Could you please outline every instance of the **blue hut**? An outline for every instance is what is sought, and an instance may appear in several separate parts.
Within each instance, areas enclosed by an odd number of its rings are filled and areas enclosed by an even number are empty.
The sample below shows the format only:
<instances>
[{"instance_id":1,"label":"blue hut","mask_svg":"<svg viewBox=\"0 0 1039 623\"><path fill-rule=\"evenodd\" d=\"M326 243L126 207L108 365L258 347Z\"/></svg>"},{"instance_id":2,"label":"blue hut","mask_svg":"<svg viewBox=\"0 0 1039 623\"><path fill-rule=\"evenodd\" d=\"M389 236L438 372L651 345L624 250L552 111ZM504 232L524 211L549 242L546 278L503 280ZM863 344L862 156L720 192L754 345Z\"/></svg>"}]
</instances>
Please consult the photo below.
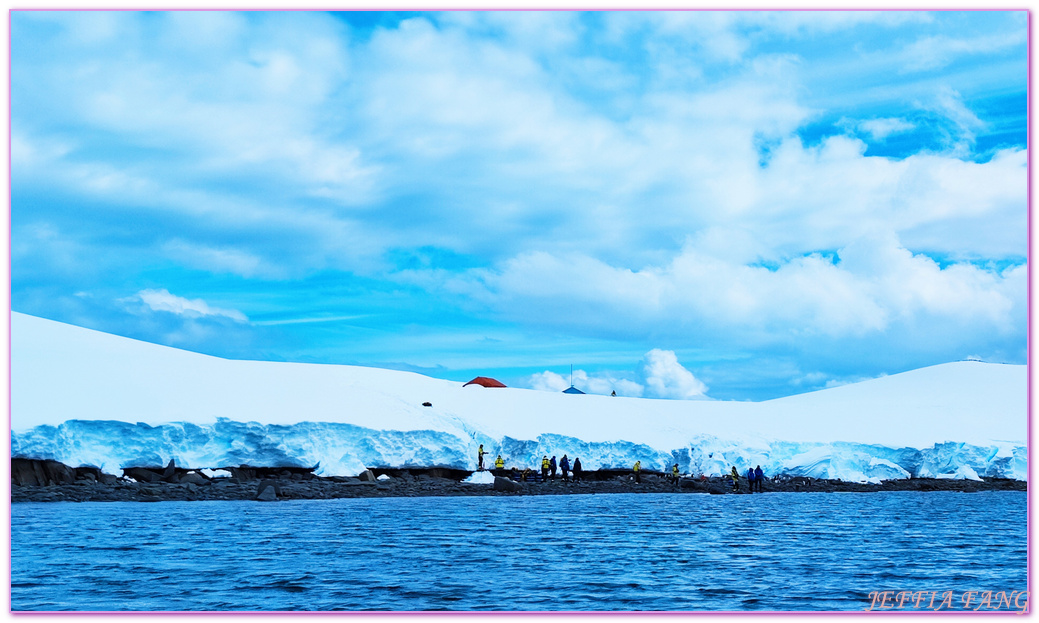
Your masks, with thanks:
<instances>
[{"instance_id":1,"label":"blue hut","mask_svg":"<svg viewBox=\"0 0 1039 623\"><path fill-rule=\"evenodd\" d=\"M568 389L564 389L562 393L573 394L584 394L586 393L576 388L573 383L573 367L571 364L571 385Z\"/></svg>"}]
</instances>

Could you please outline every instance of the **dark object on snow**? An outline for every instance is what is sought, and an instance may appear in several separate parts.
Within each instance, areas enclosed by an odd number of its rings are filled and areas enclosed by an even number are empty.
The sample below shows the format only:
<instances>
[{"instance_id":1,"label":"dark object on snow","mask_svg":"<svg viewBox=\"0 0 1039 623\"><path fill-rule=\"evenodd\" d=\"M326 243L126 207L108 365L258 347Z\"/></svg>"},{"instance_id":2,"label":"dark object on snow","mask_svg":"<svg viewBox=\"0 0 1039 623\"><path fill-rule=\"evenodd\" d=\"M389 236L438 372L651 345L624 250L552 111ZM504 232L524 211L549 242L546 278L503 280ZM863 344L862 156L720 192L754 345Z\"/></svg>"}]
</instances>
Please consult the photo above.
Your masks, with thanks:
<instances>
[{"instance_id":1,"label":"dark object on snow","mask_svg":"<svg viewBox=\"0 0 1039 623\"><path fill-rule=\"evenodd\" d=\"M432 403L427 401L422 403L422 406L427 407L431 407L433 406Z\"/></svg>"},{"instance_id":2,"label":"dark object on snow","mask_svg":"<svg viewBox=\"0 0 1039 623\"><path fill-rule=\"evenodd\" d=\"M464 384L463 387L475 384L483 387L496 388L503 388L507 386L495 379L488 377L479 376Z\"/></svg>"}]
</instances>

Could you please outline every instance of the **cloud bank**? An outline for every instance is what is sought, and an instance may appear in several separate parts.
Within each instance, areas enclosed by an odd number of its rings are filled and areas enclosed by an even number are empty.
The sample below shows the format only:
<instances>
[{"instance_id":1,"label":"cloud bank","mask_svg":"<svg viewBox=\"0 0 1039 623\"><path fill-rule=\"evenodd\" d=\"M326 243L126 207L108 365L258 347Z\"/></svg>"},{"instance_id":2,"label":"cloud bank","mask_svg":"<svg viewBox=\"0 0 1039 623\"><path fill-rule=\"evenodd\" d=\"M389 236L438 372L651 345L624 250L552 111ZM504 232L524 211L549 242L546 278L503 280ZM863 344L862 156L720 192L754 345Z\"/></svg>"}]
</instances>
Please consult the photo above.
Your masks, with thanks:
<instances>
[{"instance_id":1,"label":"cloud bank","mask_svg":"<svg viewBox=\"0 0 1039 623\"><path fill-rule=\"evenodd\" d=\"M654 348L640 360L631 379L612 373L591 374L581 369L573 371L573 385L586 393L609 395L615 392L617 396L676 399L706 399L707 386L680 364L674 352ZM544 371L531 376L527 382L531 388L543 391L562 391L570 387L570 379L551 371Z\"/></svg>"},{"instance_id":2,"label":"cloud bank","mask_svg":"<svg viewBox=\"0 0 1039 623\"><path fill-rule=\"evenodd\" d=\"M1026 349L1027 163L1027 15L1015 11L974 13L968 21L955 12L465 12L423 13L15 11L11 23L12 306L17 310L139 337L221 354L314 361L389 362L459 371L500 366L518 379L573 359L601 361L620 382L643 352L672 352L722 397L762 397L973 356L1021 363ZM662 398L696 395L696 384L648 373L627 380ZM192 330L220 322L236 326L228 332ZM487 361L486 341L507 345Z\"/></svg>"}]
</instances>

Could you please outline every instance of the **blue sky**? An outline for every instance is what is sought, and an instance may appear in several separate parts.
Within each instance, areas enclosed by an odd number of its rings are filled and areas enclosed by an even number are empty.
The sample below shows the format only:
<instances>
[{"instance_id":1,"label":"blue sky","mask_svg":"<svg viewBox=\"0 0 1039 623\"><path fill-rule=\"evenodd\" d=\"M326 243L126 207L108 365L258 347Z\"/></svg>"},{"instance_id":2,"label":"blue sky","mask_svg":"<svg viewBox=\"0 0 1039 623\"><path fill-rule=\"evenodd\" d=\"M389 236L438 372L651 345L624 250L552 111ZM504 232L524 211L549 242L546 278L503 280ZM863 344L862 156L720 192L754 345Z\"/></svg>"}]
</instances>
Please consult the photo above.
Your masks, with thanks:
<instances>
[{"instance_id":1,"label":"blue sky","mask_svg":"<svg viewBox=\"0 0 1039 623\"><path fill-rule=\"evenodd\" d=\"M658 398L767 399L965 358L1024 364L1026 356L1026 166L1027 14L1013 12L339 12L11 12L12 310L223 357L369 365L410 370L461 382L481 373L514 385L556 391L569 385L570 364L583 390Z\"/></svg>"}]
</instances>

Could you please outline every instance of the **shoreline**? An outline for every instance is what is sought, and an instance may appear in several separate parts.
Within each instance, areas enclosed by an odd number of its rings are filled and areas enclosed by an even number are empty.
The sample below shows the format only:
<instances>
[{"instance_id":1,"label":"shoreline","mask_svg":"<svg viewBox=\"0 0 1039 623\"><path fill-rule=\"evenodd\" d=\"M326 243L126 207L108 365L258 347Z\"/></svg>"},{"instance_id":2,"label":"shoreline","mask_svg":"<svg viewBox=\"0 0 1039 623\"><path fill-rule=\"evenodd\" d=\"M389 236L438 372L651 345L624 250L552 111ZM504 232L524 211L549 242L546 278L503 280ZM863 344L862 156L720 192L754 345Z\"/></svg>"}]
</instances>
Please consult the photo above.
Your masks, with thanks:
<instances>
[{"instance_id":1,"label":"shoreline","mask_svg":"<svg viewBox=\"0 0 1039 623\"><path fill-rule=\"evenodd\" d=\"M306 469L231 467L231 477L208 478L195 470L184 470L171 465L164 469L130 468L124 477L117 477L92 468L72 468L56 462L15 459L22 462L20 470L12 470L11 502L114 502L292 500L355 498L407 497L505 496L644 493L739 495L757 495L788 492L821 493L900 491L948 491L970 493L985 491L1027 491L1027 482L1007 479L959 480L921 478L884 481L880 485L796 477L765 479L761 492L749 493L746 480L741 480L738 492L733 492L728 478L716 477L704 479L683 478L676 484L659 472L643 471L641 483L636 483L630 472L623 470L603 470L585 473L581 482L565 482L559 477L543 482L517 482L504 478L496 478L494 484L473 484L460 482L474 472L447 468L374 469L356 477L316 477ZM33 471L26 476L26 461Z\"/></svg>"}]
</instances>

